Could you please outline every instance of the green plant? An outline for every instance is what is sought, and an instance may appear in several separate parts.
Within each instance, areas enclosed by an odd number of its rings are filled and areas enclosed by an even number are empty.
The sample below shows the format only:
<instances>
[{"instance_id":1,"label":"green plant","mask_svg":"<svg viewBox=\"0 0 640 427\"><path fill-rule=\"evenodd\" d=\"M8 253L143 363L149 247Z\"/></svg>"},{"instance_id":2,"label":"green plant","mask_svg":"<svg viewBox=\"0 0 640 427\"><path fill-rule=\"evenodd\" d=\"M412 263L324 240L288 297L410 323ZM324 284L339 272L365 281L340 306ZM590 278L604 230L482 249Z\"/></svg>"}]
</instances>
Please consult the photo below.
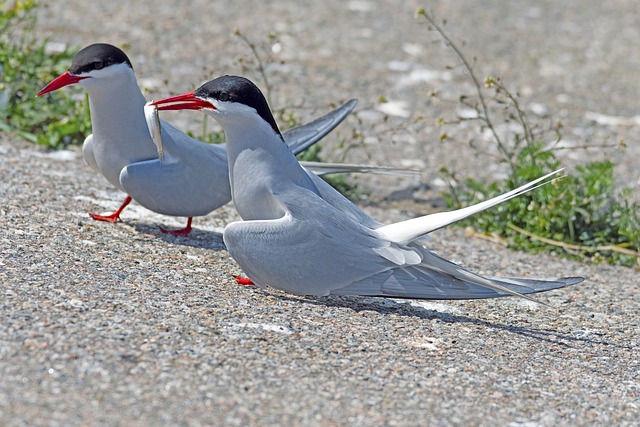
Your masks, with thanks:
<instances>
[{"instance_id":1,"label":"green plant","mask_svg":"<svg viewBox=\"0 0 640 427\"><path fill-rule=\"evenodd\" d=\"M481 233L497 236L512 247L533 252L561 251L571 257L578 257L630 266L640 263L640 206L630 199L630 189L615 191L614 164L609 161L601 161L579 166L575 175L569 175L465 220L460 225L473 227ZM420 8L417 13L438 33L461 61L475 87L475 97L460 97L460 103L476 112L474 120L479 120L492 136L498 153L498 160L509 167L509 177L501 182L487 182L467 177L461 179L457 173L446 168L440 170L449 182L449 193L443 195L449 206L457 208L469 205L505 192L558 168L557 145L561 139L559 124L546 130L556 134L555 144L546 146L520 106L516 95L509 91L500 78L487 77L482 84L462 51L430 13ZM506 120L518 122L520 129L510 141L502 139L496 130L494 111L489 105L499 105ZM448 123L440 118L439 125L443 126ZM488 90L494 91L490 97L486 94Z\"/></svg>"},{"instance_id":2,"label":"green plant","mask_svg":"<svg viewBox=\"0 0 640 427\"><path fill-rule=\"evenodd\" d=\"M42 99L36 99L35 95L39 89L65 70L73 56L73 52L67 49L58 53L51 53L46 50L46 42L38 41L36 35L36 10L39 2L32 0L24 0L13 3L12 7L0 6L0 76L2 77L0 85L0 114L3 119L0 123L0 130L14 133L29 141L55 148L63 147L69 144L82 142L91 129L90 117L86 98L76 96L66 91L56 92Z\"/></svg>"}]
</instances>

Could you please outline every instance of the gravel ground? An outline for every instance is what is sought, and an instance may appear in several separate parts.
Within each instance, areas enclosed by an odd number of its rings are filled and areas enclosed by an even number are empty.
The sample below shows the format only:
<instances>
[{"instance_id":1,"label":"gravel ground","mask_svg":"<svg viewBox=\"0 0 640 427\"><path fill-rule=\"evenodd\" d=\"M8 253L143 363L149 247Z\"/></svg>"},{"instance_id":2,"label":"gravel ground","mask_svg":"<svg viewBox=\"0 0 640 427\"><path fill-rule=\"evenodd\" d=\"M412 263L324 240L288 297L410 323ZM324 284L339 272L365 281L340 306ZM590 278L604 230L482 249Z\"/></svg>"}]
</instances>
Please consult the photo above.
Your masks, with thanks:
<instances>
[{"instance_id":1,"label":"gravel ground","mask_svg":"<svg viewBox=\"0 0 640 427\"><path fill-rule=\"evenodd\" d=\"M481 273L530 276L583 275L586 283L538 297L553 309L514 299L456 302L393 301L369 298L306 298L236 285L232 276L241 272L223 248L220 232L236 215L230 205L194 222L196 230L188 239L164 236L157 226L182 226L182 220L155 215L132 203L118 225L92 222L85 213L114 210L124 197L82 163L79 148L50 153L4 136L0 137L0 317L0 424L13 426L70 425L637 425L640 412L640 303L637 271L513 252L455 229L435 232L433 246L440 254ZM214 73L244 73L260 82L257 72L243 69L237 58L251 59L246 46L230 34L235 27L260 44L271 31L279 35L275 58L285 63L269 66L273 105L291 108L303 121L326 110L329 104L354 97L360 99L359 112L326 144L328 156L341 152L340 144L355 130L365 133L365 144L349 150L347 160L414 166L423 172L420 179L359 178L369 195L362 204L375 217L390 222L433 210L438 199L437 170L442 164L482 176L498 177L504 171L487 156L479 156L465 143L486 144L476 123L449 129L450 140L440 144L432 118L453 114L448 102L428 100L432 87L451 100L470 88L459 68L444 68L455 60L412 15L419 3L388 1L265 2L249 6L242 2L161 2L53 2L41 15L40 35L75 47L103 41L126 46L142 83L154 98L189 90ZM618 177L622 185L638 185L637 78L640 22L636 2L535 2L497 2L482 6L469 0L426 4L448 21L447 28L478 59L479 75L499 74L522 95L522 104L541 120L562 120L568 145L603 144L625 139L628 149L566 150L567 165L603 156L619 161ZM176 123L193 123L196 113L174 115ZM394 102L380 107L380 94ZM418 113L431 118L415 122Z\"/></svg>"}]
</instances>

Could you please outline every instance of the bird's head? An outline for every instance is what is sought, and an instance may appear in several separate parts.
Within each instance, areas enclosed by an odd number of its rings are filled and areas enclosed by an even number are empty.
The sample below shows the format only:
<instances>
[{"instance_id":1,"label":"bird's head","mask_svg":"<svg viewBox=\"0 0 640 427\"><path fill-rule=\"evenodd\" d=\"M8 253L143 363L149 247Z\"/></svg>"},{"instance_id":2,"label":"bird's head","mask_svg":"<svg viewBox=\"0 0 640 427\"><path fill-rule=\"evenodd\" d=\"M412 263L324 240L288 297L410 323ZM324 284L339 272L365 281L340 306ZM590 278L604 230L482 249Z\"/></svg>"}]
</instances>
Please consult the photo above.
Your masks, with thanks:
<instances>
[{"instance_id":1,"label":"bird's head","mask_svg":"<svg viewBox=\"0 0 640 427\"><path fill-rule=\"evenodd\" d=\"M243 77L226 75L212 80L202 85L195 91L153 102L149 105L155 105L160 110L200 110L220 120L223 116L229 117L259 118L268 123L276 134L280 135L280 132L266 100L259 88L251 81Z\"/></svg>"},{"instance_id":2,"label":"bird's head","mask_svg":"<svg viewBox=\"0 0 640 427\"><path fill-rule=\"evenodd\" d=\"M79 51L74 57L68 70L45 86L36 96L41 96L47 93L52 92L66 86L75 84L86 79L104 79L112 77L116 77L125 73L133 74L133 68L130 61L124 52L118 48L112 45L103 43L97 43L86 47Z\"/></svg>"}]
</instances>

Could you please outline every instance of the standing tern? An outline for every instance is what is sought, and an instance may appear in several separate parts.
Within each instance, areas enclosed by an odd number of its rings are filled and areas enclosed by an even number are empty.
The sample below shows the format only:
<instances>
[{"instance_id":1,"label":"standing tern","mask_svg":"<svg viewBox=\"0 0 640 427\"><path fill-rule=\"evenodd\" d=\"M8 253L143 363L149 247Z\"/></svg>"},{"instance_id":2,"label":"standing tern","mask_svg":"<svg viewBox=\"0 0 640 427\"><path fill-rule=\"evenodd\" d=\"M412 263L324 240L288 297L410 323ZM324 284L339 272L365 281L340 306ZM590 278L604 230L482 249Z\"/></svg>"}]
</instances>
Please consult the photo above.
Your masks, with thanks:
<instances>
[{"instance_id":1,"label":"standing tern","mask_svg":"<svg viewBox=\"0 0 640 427\"><path fill-rule=\"evenodd\" d=\"M243 221L228 223L223 234L224 241L231 255L254 283L259 286L271 286L294 294L324 296L332 294L425 299L467 299L500 297L514 295L529 299L526 295L576 284L585 279L578 277L535 279L512 277L486 277L471 272L452 262L440 257L418 242L426 234L517 196L550 181L558 171L551 173L502 195L470 207L450 212L438 213L385 226L369 216L318 177L302 168L283 139L262 93L250 80L235 76L224 76L206 83L193 92L150 103L160 110L194 109L203 111L217 120L224 130L227 144L231 190L236 208Z\"/></svg>"},{"instance_id":2,"label":"standing tern","mask_svg":"<svg viewBox=\"0 0 640 427\"><path fill-rule=\"evenodd\" d=\"M189 217L186 228L170 232L177 235L187 235L191 229L192 217L205 215L231 201L227 155L224 144L207 144L190 137L166 122L162 123L162 152L154 143L149 133L143 110L146 100L138 85L131 62L123 51L112 45L100 43L83 48L75 56L68 70L48 84L37 97L69 85L78 84L88 92L93 133L85 139L82 150L85 161L108 180L114 186L128 195L123 204L111 215L89 214L95 220L116 222L124 208L134 199L142 206L157 213L172 216ZM356 101L352 100L323 117L283 133L283 137L294 153L299 153L321 139L343 120L355 106ZM307 166L316 173L353 172L394 173L395 169L362 165L325 164L314 162Z\"/></svg>"}]
</instances>

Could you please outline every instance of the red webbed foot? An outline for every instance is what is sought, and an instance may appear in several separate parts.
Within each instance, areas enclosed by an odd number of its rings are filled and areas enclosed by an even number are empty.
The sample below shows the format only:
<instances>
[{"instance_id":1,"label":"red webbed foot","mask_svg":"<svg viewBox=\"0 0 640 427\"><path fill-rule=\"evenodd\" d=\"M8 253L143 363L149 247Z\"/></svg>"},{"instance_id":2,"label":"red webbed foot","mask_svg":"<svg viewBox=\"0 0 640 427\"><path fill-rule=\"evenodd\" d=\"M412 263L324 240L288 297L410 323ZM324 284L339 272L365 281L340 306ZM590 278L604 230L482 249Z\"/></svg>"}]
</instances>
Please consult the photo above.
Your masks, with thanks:
<instances>
[{"instance_id":1,"label":"red webbed foot","mask_svg":"<svg viewBox=\"0 0 640 427\"><path fill-rule=\"evenodd\" d=\"M120 218L121 213L124 209L132 200L131 196L127 196L127 197L121 206L113 213L109 215L104 215L89 213L89 216L93 219L98 221L102 221L112 223L116 223Z\"/></svg>"},{"instance_id":2,"label":"red webbed foot","mask_svg":"<svg viewBox=\"0 0 640 427\"><path fill-rule=\"evenodd\" d=\"M161 227L160 226L160 230L164 233L171 234L175 236L181 236L183 237L189 235L192 230L191 223L192 225L192 217L189 217L185 228L177 230L168 230Z\"/></svg>"},{"instance_id":3,"label":"red webbed foot","mask_svg":"<svg viewBox=\"0 0 640 427\"><path fill-rule=\"evenodd\" d=\"M255 284L251 279L247 277L233 276L237 283L244 286L255 286Z\"/></svg>"}]
</instances>

